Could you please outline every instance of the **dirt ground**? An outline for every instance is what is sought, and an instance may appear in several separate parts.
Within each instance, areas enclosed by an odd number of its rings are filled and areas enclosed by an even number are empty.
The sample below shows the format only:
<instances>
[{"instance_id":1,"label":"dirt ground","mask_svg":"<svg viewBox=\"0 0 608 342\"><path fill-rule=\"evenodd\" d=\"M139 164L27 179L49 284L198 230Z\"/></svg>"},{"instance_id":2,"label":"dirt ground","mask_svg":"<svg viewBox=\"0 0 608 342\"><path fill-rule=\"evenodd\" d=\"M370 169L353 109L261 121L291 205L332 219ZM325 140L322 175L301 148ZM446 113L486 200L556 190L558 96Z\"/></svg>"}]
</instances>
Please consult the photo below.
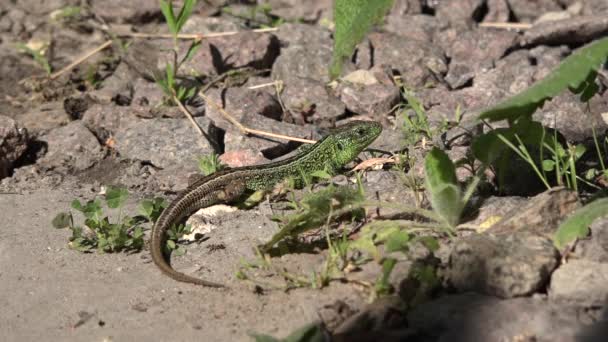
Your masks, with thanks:
<instances>
[{"instance_id":1,"label":"dirt ground","mask_svg":"<svg viewBox=\"0 0 608 342\"><path fill-rule=\"evenodd\" d=\"M153 78L178 56L185 56L191 42L186 39L174 45L157 1L0 0L0 341L252 341L251 332L283 337L312 322L335 341L604 341L608 332L608 217L595 220L587 237L575 241L568 250L558 250L551 239L560 223L598 191L581 185L579 193L559 187L546 188L523 160L514 157L500 190L495 175L488 171L462 219L467 226L450 239L443 231L429 233L438 243L436 250L412 243L399 257L382 293L383 257L365 259L362 251L352 251L338 278L319 289L309 285L323 272L329 253L323 230L310 233L266 259L270 266L254 268L260 261L253 247L268 240L280 228L273 216L286 213L289 200L300 202L305 191L296 190L293 197L265 200L251 210L232 210L197 220L215 228L201 240L186 244L187 254L172 257L172 265L183 272L228 285L223 290L178 283L159 272L146 249L130 253L82 253L69 247L70 230L53 228L51 222L58 213L68 211L74 198L85 202L101 195L108 185L130 190L123 215L137 216L140 200L158 196L171 200L199 173L198 158L215 152L230 167L271 162L295 152L297 145L281 139L242 134L211 102L217 103L243 124L253 129L315 140L327 129L354 119L379 121L385 129L361 160L399 155L408 160L398 165L393 158L361 173L366 200L430 208L424 189L424 156L433 146L442 148L453 161L470 158L472 137L488 127L469 125L479 111L522 91L544 77L575 50L608 34L608 2L604 0L493 0L439 1L397 0L385 19L359 44L336 83L330 83L328 72L333 47L332 0L199 1L181 33L200 34L240 31L236 34L209 38L178 68L179 85L204 88L206 100L197 95L183 102L207 135L202 138ZM567 91L551 99L532 118L560 132L560 138L594 152L593 133L605 139L608 128L608 68L598 69L597 94L586 103ZM412 219L412 214L381 206L367 209L365 219L347 224L349 243L366 234L359 230L364 222L385 220L400 224ZM417 116L412 107L416 98L424 110L426 132L406 125ZM53 74L109 39L114 42L75 67ZM576 165L581 175L600 164L588 154ZM45 75L44 64L19 44L42 51L52 73ZM352 185L355 177L350 173L330 179L336 185ZM471 179L471 170L460 166L456 172L459 182ZM599 176L592 181L605 191L606 183ZM238 272L245 267L250 278L244 281Z\"/></svg>"}]
</instances>

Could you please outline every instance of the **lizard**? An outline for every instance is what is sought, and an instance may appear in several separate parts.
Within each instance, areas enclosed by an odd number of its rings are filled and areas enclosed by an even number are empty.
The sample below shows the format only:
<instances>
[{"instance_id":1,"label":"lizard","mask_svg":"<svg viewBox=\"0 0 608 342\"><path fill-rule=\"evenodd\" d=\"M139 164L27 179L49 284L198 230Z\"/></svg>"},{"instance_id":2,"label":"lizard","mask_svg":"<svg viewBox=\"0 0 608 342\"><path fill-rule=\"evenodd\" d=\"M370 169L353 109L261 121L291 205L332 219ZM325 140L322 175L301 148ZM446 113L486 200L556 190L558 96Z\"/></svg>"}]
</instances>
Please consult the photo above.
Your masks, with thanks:
<instances>
[{"instance_id":1,"label":"lizard","mask_svg":"<svg viewBox=\"0 0 608 342\"><path fill-rule=\"evenodd\" d=\"M171 267L163 248L166 241L166 233L168 229L199 209L222 203L228 203L233 202L249 192L272 189L275 185L288 178L294 179L297 184L302 184L305 176L318 171L325 171L332 175L337 174L341 168L357 157L359 153L376 139L382 131L382 127L380 123L373 121L353 121L333 129L325 136L313 145L304 145L301 152L289 158L266 164L225 169L199 179L189 186L174 199L163 211L157 220L152 230L149 247L151 255L154 262L163 273L177 281L212 287L223 287L224 285L197 278L177 271Z\"/></svg>"}]
</instances>

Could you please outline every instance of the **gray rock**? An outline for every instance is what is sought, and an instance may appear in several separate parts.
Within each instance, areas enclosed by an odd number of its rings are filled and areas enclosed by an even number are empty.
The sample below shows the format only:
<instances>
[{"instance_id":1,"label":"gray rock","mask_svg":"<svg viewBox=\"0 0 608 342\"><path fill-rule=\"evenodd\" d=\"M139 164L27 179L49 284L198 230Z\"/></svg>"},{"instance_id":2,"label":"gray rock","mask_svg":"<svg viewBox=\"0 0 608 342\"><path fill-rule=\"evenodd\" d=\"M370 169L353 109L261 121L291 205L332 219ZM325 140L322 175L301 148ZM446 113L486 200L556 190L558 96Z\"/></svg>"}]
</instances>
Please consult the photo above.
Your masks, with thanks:
<instances>
[{"instance_id":1,"label":"gray rock","mask_svg":"<svg viewBox=\"0 0 608 342\"><path fill-rule=\"evenodd\" d=\"M311 44L305 45L290 45L288 48L282 49L281 54L276 60L272 68L272 77L276 80L282 80L286 88L290 87L292 83L297 82L298 79L307 78L325 83L329 81L328 70L328 63L332 57L332 48L331 44Z\"/></svg>"},{"instance_id":2,"label":"gray rock","mask_svg":"<svg viewBox=\"0 0 608 342\"><path fill-rule=\"evenodd\" d=\"M257 33L249 31L245 31L235 35L226 36L204 39L201 46L190 60L184 63L182 72L187 74L202 75L210 75L221 74L229 70L238 68L249 67L256 69L267 69L271 68L280 52L280 46L279 41L275 35L268 33ZM185 54L189 46L181 46L180 56ZM164 63L172 61L172 55L167 55Z\"/></svg>"},{"instance_id":3,"label":"gray rock","mask_svg":"<svg viewBox=\"0 0 608 342\"><path fill-rule=\"evenodd\" d=\"M6 116L0 115L0 179L5 177L12 169L13 163L26 151L28 144L28 134L26 129L21 127L16 121Z\"/></svg>"},{"instance_id":4,"label":"gray rock","mask_svg":"<svg viewBox=\"0 0 608 342\"><path fill-rule=\"evenodd\" d=\"M508 22L510 13L509 5L507 0L487 0L488 13L484 16L483 21L486 22Z\"/></svg>"},{"instance_id":5,"label":"gray rock","mask_svg":"<svg viewBox=\"0 0 608 342\"><path fill-rule=\"evenodd\" d=\"M590 15L562 20L543 22L535 25L524 33L522 44L529 45L533 45L574 44L584 44L608 34L608 18L604 15Z\"/></svg>"},{"instance_id":6,"label":"gray rock","mask_svg":"<svg viewBox=\"0 0 608 342\"><path fill-rule=\"evenodd\" d=\"M601 131L608 129L608 125L602 118L601 114L608 109L608 92L596 96L594 109L599 110L588 112L586 108L586 104L580 101L577 95L568 92L564 92L546 103L541 110L537 111L533 116L533 120L541 122L546 127L556 128L568 141L581 142L593 136L592 130ZM586 118L582 121L580 118Z\"/></svg>"},{"instance_id":7,"label":"gray rock","mask_svg":"<svg viewBox=\"0 0 608 342\"><path fill-rule=\"evenodd\" d=\"M115 142L115 149L124 157L137 160L148 161L160 168L165 168L175 164L195 163L197 158L215 152L210 142L199 134L188 119L151 119L139 121L126 127L120 126L114 138ZM200 117L195 119L205 132L209 129L210 123L208 119Z\"/></svg>"},{"instance_id":8,"label":"gray rock","mask_svg":"<svg viewBox=\"0 0 608 342\"><path fill-rule=\"evenodd\" d=\"M531 22L541 15L546 12L553 11L558 11L562 10L559 1L549 0L540 0L536 1L522 0L508 0L509 2L510 8L516 20L522 22Z\"/></svg>"},{"instance_id":9,"label":"gray rock","mask_svg":"<svg viewBox=\"0 0 608 342\"><path fill-rule=\"evenodd\" d=\"M349 111L356 113L370 116L376 119L380 119L386 116L400 101L400 92L398 87L394 85L389 85L377 83L368 85L344 82L339 85L338 91L340 95L340 99L346 106Z\"/></svg>"},{"instance_id":10,"label":"gray rock","mask_svg":"<svg viewBox=\"0 0 608 342\"><path fill-rule=\"evenodd\" d=\"M270 0L266 2L271 9L271 14L290 21L303 21L307 22L318 21L322 19L331 20L333 19L333 1L329 0Z\"/></svg>"},{"instance_id":11,"label":"gray rock","mask_svg":"<svg viewBox=\"0 0 608 342\"><path fill-rule=\"evenodd\" d=\"M443 297L431 302L425 303L416 307L408 313L408 319L409 327L417 330L426 337L425 341L570 341L581 341L580 337L587 329L587 323L581 320L581 316L575 307L554 304L549 301L539 298L519 298L504 300L472 293ZM601 341L601 335L595 335L595 339L589 339L584 341Z\"/></svg>"},{"instance_id":12,"label":"gray rock","mask_svg":"<svg viewBox=\"0 0 608 342\"><path fill-rule=\"evenodd\" d=\"M160 8L157 3L155 3L145 0L137 0L126 3L119 0L108 0L110 1L96 2L91 4L91 12L94 13L102 18L107 22L112 23L140 22L142 19L154 17L160 15Z\"/></svg>"},{"instance_id":13,"label":"gray rock","mask_svg":"<svg viewBox=\"0 0 608 342\"><path fill-rule=\"evenodd\" d=\"M387 33L371 33L368 37L369 41L374 52L374 65L383 64L390 66L399 72L405 85L409 87L422 87L428 82L434 81L434 77L440 77L447 72L447 65L445 59L441 50L430 43L407 39L395 34ZM362 64L360 68L366 68Z\"/></svg>"},{"instance_id":14,"label":"gray rock","mask_svg":"<svg viewBox=\"0 0 608 342\"><path fill-rule=\"evenodd\" d=\"M407 187L405 183L404 175L396 171L389 172L368 172L366 177L367 182L364 183L364 188L367 199L371 201L380 201L386 203L393 203L401 205L411 208L416 207L417 195L412 189ZM404 210L396 208L388 208L380 207L375 209L370 208L384 217L392 217L398 214L402 214Z\"/></svg>"},{"instance_id":15,"label":"gray rock","mask_svg":"<svg viewBox=\"0 0 608 342\"><path fill-rule=\"evenodd\" d=\"M444 48L447 54L451 59L448 72L445 79L452 89L460 88L470 81L478 72L490 70L494 66L494 62L503 56L507 50L516 45L518 37L517 33L505 30L495 31L490 31L481 29L473 31L466 31L457 35L457 38L450 42L449 47L444 43ZM441 35L445 37L445 33Z\"/></svg>"},{"instance_id":16,"label":"gray rock","mask_svg":"<svg viewBox=\"0 0 608 342\"><path fill-rule=\"evenodd\" d=\"M389 12L389 16L401 16L410 14L411 15L421 14L423 9L421 1L415 0L395 0L393 6Z\"/></svg>"},{"instance_id":17,"label":"gray rock","mask_svg":"<svg viewBox=\"0 0 608 342\"><path fill-rule=\"evenodd\" d=\"M282 47L288 47L293 45L308 46L320 46L331 47L333 43L332 38L332 32L326 28L316 25L310 25L295 23L286 23L279 26L277 31L275 33L279 40Z\"/></svg>"},{"instance_id":18,"label":"gray rock","mask_svg":"<svg viewBox=\"0 0 608 342\"><path fill-rule=\"evenodd\" d=\"M424 42L433 41L434 36L440 27L440 23L436 17L428 15L398 15L390 14L385 19L384 29L388 32L396 34L408 39L418 40Z\"/></svg>"},{"instance_id":19,"label":"gray rock","mask_svg":"<svg viewBox=\"0 0 608 342\"><path fill-rule=\"evenodd\" d=\"M559 254L553 245L550 239L525 233L516 233L507 235L495 236L484 234L471 235L457 240L453 246L446 275L450 284L460 291L474 291L504 298L509 298L528 295L540 290L545 286L553 269L557 266Z\"/></svg>"},{"instance_id":20,"label":"gray rock","mask_svg":"<svg viewBox=\"0 0 608 342\"><path fill-rule=\"evenodd\" d=\"M486 2L486 0L466 0L464 1L443 1L437 2L436 11L436 17L441 21L447 23L454 28L467 29L473 26L475 18L479 15L479 13Z\"/></svg>"},{"instance_id":21,"label":"gray rock","mask_svg":"<svg viewBox=\"0 0 608 342\"><path fill-rule=\"evenodd\" d=\"M33 109L28 110L20 115L19 120L28 130L31 134L39 134L67 124L71 121L71 119L63 108L63 105L59 102L47 102Z\"/></svg>"},{"instance_id":22,"label":"gray rock","mask_svg":"<svg viewBox=\"0 0 608 342\"><path fill-rule=\"evenodd\" d=\"M468 224L488 226L493 221L495 221L504 217L508 217L509 213L525 205L529 200L525 198L516 196L493 196L484 200L480 207L477 211L473 220L465 222Z\"/></svg>"},{"instance_id":23,"label":"gray rock","mask_svg":"<svg viewBox=\"0 0 608 342\"><path fill-rule=\"evenodd\" d=\"M601 307L607 304L608 298L608 263L603 263L586 260L569 260L567 264L562 265L553 273L548 293L550 300L563 301L587 307L597 306Z\"/></svg>"},{"instance_id":24,"label":"gray rock","mask_svg":"<svg viewBox=\"0 0 608 342\"><path fill-rule=\"evenodd\" d=\"M294 122L302 124L308 122L312 122L324 127L332 126L345 112L346 106L336 97L328 91L324 84L316 80L308 78L292 77L281 96L286 107Z\"/></svg>"},{"instance_id":25,"label":"gray rock","mask_svg":"<svg viewBox=\"0 0 608 342\"><path fill-rule=\"evenodd\" d=\"M590 238L580 240L576 245L575 254L587 260L605 263L608 263L608 218L600 218L602 219L595 220L590 227L591 231L591 235Z\"/></svg>"},{"instance_id":26,"label":"gray rock","mask_svg":"<svg viewBox=\"0 0 608 342\"><path fill-rule=\"evenodd\" d=\"M49 168L73 170L81 171L89 168L105 156L105 152L100 145L96 137L85 126L81 121L72 121L68 125L54 129L39 138L41 141L46 143L48 147L47 153L42 158L38 160L38 164L44 167Z\"/></svg>"},{"instance_id":27,"label":"gray rock","mask_svg":"<svg viewBox=\"0 0 608 342\"><path fill-rule=\"evenodd\" d=\"M105 141L116 134L120 129L132 125L134 126L143 121L135 116L131 107L117 106L113 104L98 104L90 107L83 115L82 122L89 130L95 134L100 141Z\"/></svg>"},{"instance_id":28,"label":"gray rock","mask_svg":"<svg viewBox=\"0 0 608 342\"><path fill-rule=\"evenodd\" d=\"M229 88L224 91L213 89L207 92L207 97L217 104L224 104L224 110L231 114L238 122L250 128L294 137L307 138L316 138L311 134L315 130L311 127L299 126L275 120L251 111L246 110L246 102L250 103L251 98L247 95L251 91L241 88ZM224 151L230 151L247 149L262 153L269 158L274 158L288 151L288 141L276 138L264 137L252 135L245 135L241 132L232 124L211 104L207 104L205 113L208 118L212 120L216 126L225 131L224 144L225 146ZM246 92L243 94L238 94L242 92Z\"/></svg>"},{"instance_id":29,"label":"gray rock","mask_svg":"<svg viewBox=\"0 0 608 342\"><path fill-rule=\"evenodd\" d=\"M504 215L503 219L487 231L493 234L501 234L522 231L544 236L548 238L552 238L559 225L564 219L581 206L578 195L575 191L562 187L555 187L540 194L530 199L526 204L514 209L510 212Z\"/></svg>"}]
</instances>

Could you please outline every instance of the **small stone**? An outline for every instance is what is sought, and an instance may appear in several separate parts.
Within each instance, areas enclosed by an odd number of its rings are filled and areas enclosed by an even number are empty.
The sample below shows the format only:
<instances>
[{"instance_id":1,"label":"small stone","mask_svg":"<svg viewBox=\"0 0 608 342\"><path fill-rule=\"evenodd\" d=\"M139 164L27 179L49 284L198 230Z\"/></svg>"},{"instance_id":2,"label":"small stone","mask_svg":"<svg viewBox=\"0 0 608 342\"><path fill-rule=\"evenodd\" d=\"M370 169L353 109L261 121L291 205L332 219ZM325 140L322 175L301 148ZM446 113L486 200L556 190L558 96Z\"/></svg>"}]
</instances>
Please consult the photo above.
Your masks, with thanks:
<instances>
[{"instance_id":1,"label":"small stone","mask_svg":"<svg viewBox=\"0 0 608 342\"><path fill-rule=\"evenodd\" d=\"M587 307L594 306L604 306L608 297L608 263L603 263L586 260L569 260L567 263L561 266L553 273L549 290L549 297L551 300L564 301Z\"/></svg>"},{"instance_id":2,"label":"small stone","mask_svg":"<svg viewBox=\"0 0 608 342\"><path fill-rule=\"evenodd\" d=\"M89 168L104 157L105 153L101 147L96 137L85 126L81 121L73 121L65 126L54 129L39 138L48 145L48 152L37 162L41 165L48 168L62 168L73 169L81 171Z\"/></svg>"},{"instance_id":3,"label":"small stone","mask_svg":"<svg viewBox=\"0 0 608 342\"><path fill-rule=\"evenodd\" d=\"M590 237L579 241L576 245L575 254L587 260L599 262L608 263L608 218L600 218L602 219L595 220L590 227L591 233Z\"/></svg>"},{"instance_id":4,"label":"small stone","mask_svg":"<svg viewBox=\"0 0 608 342\"><path fill-rule=\"evenodd\" d=\"M442 51L430 43L405 39L399 35L388 33L371 33L368 37L370 44L374 51L374 65L383 64L390 66L398 71L404 84L409 87L421 87L434 80L434 76L440 76L447 72L447 65ZM365 65L361 65L360 68L365 68Z\"/></svg>"},{"instance_id":5,"label":"small stone","mask_svg":"<svg viewBox=\"0 0 608 342\"><path fill-rule=\"evenodd\" d=\"M386 23L383 28L388 32L396 34L408 39L418 40L424 42L432 41L435 33L440 29L440 23L436 17L428 15L390 15L385 18Z\"/></svg>"},{"instance_id":6,"label":"small stone","mask_svg":"<svg viewBox=\"0 0 608 342\"><path fill-rule=\"evenodd\" d=\"M201 46L190 60L186 61L183 66L184 69L188 74L191 69L196 75L214 75L221 74L229 70L246 67L250 67L258 70L271 68L280 52L280 46L279 41L275 35L267 33L257 33L249 31L245 31L235 35L204 39ZM190 46L183 46L180 54L184 54ZM167 62L171 61L172 55L167 55Z\"/></svg>"},{"instance_id":7,"label":"small stone","mask_svg":"<svg viewBox=\"0 0 608 342\"><path fill-rule=\"evenodd\" d=\"M557 187L546 191L530 199L527 204L513 209L512 211L504 215L504 218L494 226L488 230L489 233L496 234L510 233L516 231L524 231L552 238L560 223L569 215L581 206L576 192L562 187Z\"/></svg>"},{"instance_id":8,"label":"small stone","mask_svg":"<svg viewBox=\"0 0 608 342\"><path fill-rule=\"evenodd\" d=\"M523 45L530 45L575 44L584 44L601 37L605 36L608 32L608 18L604 15L592 15L588 16L580 16L573 18L561 20L543 22L533 26L531 29L526 31L523 37Z\"/></svg>"},{"instance_id":9,"label":"small stone","mask_svg":"<svg viewBox=\"0 0 608 342\"><path fill-rule=\"evenodd\" d=\"M367 86L353 86L345 85L340 88L341 95L341 99L345 104L347 109L355 113L366 115L379 119L387 115L400 101L400 90L395 86L389 86L378 84Z\"/></svg>"},{"instance_id":10,"label":"small stone","mask_svg":"<svg viewBox=\"0 0 608 342\"><path fill-rule=\"evenodd\" d=\"M478 234L465 237L456 241L452 249L448 269L446 274L450 284L460 291L474 291L504 298L509 298L529 295L542 289L548 281L551 273L558 263L559 254L553 245L550 239L525 233L515 233L498 237L485 234Z\"/></svg>"},{"instance_id":11,"label":"small stone","mask_svg":"<svg viewBox=\"0 0 608 342\"><path fill-rule=\"evenodd\" d=\"M26 151L28 144L28 135L27 130L23 128L14 120L6 116L0 115L0 179L1 179L8 175L12 168L13 163Z\"/></svg>"},{"instance_id":12,"label":"small stone","mask_svg":"<svg viewBox=\"0 0 608 342\"><path fill-rule=\"evenodd\" d=\"M293 121L300 124L307 123L315 123L321 126L327 127L331 126L336 122L338 118L344 114L346 106L337 98L330 93L323 83L309 78L301 78L291 78L290 83L286 86L284 91L281 95L286 108L291 115Z\"/></svg>"},{"instance_id":13,"label":"small stone","mask_svg":"<svg viewBox=\"0 0 608 342\"><path fill-rule=\"evenodd\" d=\"M72 120L65 111L62 104L59 102L49 102L27 111L20 115L19 120L28 130L31 133L35 135L43 133L67 124Z\"/></svg>"},{"instance_id":14,"label":"small stone","mask_svg":"<svg viewBox=\"0 0 608 342\"><path fill-rule=\"evenodd\" d=\"M164 168L174 164L196 163L197 158L214 152L213 147L205 137L201 136L187 119L151 119L139 121L135 124L124 127L120 126L115 135L115 149L124 157L137 160L148 161L158 167ZM206 118L199 117L195 119L204 131L209 131L210 121Z\"/></svg>"}]
</instances>

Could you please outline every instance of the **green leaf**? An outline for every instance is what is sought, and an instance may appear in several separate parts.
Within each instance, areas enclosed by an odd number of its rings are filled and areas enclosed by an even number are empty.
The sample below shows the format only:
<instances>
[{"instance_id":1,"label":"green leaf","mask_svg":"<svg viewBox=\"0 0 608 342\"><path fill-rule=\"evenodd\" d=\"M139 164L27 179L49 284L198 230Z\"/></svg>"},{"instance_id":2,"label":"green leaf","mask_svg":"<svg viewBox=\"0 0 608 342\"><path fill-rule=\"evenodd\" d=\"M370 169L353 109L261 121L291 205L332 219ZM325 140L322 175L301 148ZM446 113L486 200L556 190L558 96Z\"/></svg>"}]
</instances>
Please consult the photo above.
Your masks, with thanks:
<instances>
[{"instance_id":1,"label":"green leaf","mask_svg":"<svg viewBox=\"0 0 608 342\"><path fill-rule=\"evenodd\" d=\"M193 8L196 3L196 0L185 0L183 6L180 11L177 18L176 25L176 29L177 33L181 31L181 29L186 22L190 16Z\"/></svg>"},{"instance_id":2,"label":"green leaf","mask_svg":"<svg viewBox=\"0 0 608 342\"><path fill-rule=\"evenodd\" d=\"M451 227L455 227L458 223L465 203L463 202L460 188L457 181L454 165L445 152L442 151L437 148L433 148L427 155L425 159L425 171L427 187L430 193L430 198L431 204L436 213L446 221Z\"/></svg>"},{"instance_id":3,"label":"green leaf","mask_svg":"<svg viewBox=\"0 0 608 342\"><path fill-rule=\"evenodd\" d=\"M410 235L406 232L402 231L397 231L388 236L386 242L386 246L387 252L407 251L408 243L410 239Z\"/></svg>"},{"instance_id":4,"label":"green leaf","mask_svg":"<svg viewBox=\"0 0 608 342\"><path fill-rule=\"evenodd\" d=\"M605 63L608 56L608 37L597 40L577 50L567 58L553 71L546 77L522 92L502 102L495 106L480 113L479 118L481 120L497 121L505 119L514 120L521 116L530 116L535 110L543 105L545 101L554 97L566 89L585 90L581 87L585 82L590 83L589 79L603 63ZM585 99L589 94L584 95Z\"/></svg>"},{"instance_id":5,"label":"green leaf","mask_svg":"<svg viewBox=\"0 0 608 342\"><path fill-rule=\"evenodd\" d=\"M543 160L542 162L542 166L544 171L548 171L549 172L554 170L555 166L555 161L553 160Z\"/></svg>"},{"instance_id":6,"label":"green leaf","mask_svg":"<svg viewBox=\"0 0 608 342\"><path fill-rule=\"evenodd\" d=\"M166 243L169 250L174 250L176 249L176 245L175 241L171 240L167 240L167 242Z\"/></svg>"},{"instance_id":7,"label":"green leaf","mask_svg":"<svg viewBox=\"0 0 608 342\"><path fill-rule=\"evenodd\" d=\"M429 251L434 252L438 250L440 246L438 241L435 237L431 236L422 236L417 239L429 250Z\"/></svg>"},{"instance_id":8,"label":"green leaf","mask_svg":"<svg viewBox=\"0 0 608 342\"><path fill-rule=\"evenodd\" d=\"M65 228L71 226L73 223L72 224L73 220L71 213L62 212L58 214L57 214L53 220L52 219L52 224L54 228L59 229Z\"/></svg>"},{"instance_id":9,"label":"green leaf","mask_svg":"<svg viewBox=\"0 0 608 342\"><path fill-rule=\"evenodd\" d=\"M589 233L589 227L594 220L600 217L608 215L608 198L603 198L590 203L577 210L560 225L553 239L555 246L560 250L577 238L581 238L586 237Z\"/></svg>"},{"instance_id":10,"label":"green leaf","mask_svg":"<svg viewBox=\"0 0 608 342\"><path fill-rule=\"evenodd\" d=\"M193 41L188 50L184 58L183 58L182 62L190 60L202 45L202 44L201 40L197 40Z\"/></svg>"},{"instance_id":11,"label":"green leaf","mask_svg":"<svg viewBox=\"0 0 608 342\"><path fill-rule=\"evenodd\" d=\"M106 201L109 208L117 208L122 206L128 197L128 189L123 188L108 187L106 193Z\"/></svg>"},{"instance_id":12,"label":"green leaf","mask_svg":"<svg viewBox=\"0 0 608 342\"><path fill-rule=\"evenodd\" d=\"M173 11L172 4L171 2L163 1L165 0L160 0L160 4L161 10L164 16L170 31L175 36L178 32L176 19Z\"/></svg>"},{"instance_id":13,"label":"green leaf","mask_svg":"<svg viewBox=\"0 0 608 342\"><path fill-rule=\"evenodd\" d=\"M355 47L364 37L372 25L380 21L393 4L393 0L334 0L334 19L335 23L334 44L332 63L330 69L330 76L332 80L340 75L342 66L343 60L350 57Z\"/></svg>"},{"instance_id":14,"label":"green leaf","mask_svg":"<svg viewBox=\"0 0 608 342\"><path fill-rule=\"evenodd\" d=\"M185 254L186 254L186 249L180 246L175 246L177 247L173 249L173 255L177 257L182 256Z\"/></svg>"},{"instance_id":15,"label":"green leaf","mask_svg":"<svg viewBox=\"0 0 608 342\"><path fill-rule=\"evenodd\" d=\"M310 176L321 179L323 179L327 180L332 178L331 174L324 170L318 170L311 173Z\"/></svg>"}]
</instances>

